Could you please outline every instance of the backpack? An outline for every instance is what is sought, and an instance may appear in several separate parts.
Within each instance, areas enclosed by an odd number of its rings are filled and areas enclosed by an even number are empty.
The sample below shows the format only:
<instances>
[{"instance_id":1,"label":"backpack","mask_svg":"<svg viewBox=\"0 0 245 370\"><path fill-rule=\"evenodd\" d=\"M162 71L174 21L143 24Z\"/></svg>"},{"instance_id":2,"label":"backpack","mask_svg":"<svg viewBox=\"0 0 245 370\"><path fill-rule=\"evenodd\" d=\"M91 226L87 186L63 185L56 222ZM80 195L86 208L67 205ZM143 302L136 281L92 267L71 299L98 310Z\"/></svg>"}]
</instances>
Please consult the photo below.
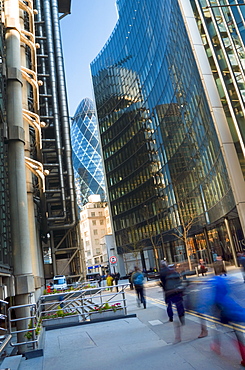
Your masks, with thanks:
<instances>
[{"instance_id":1,"label":"backpack","mask_svg":"<svg viewBox=\"0 0 245 370\"><path fill-rule=\"evenodd\" d=\"M133 277L133 281L134 285L143 285L144 277L144 275L142 273L138 272L136 272Z\"/></svg>"},{"instance_id":2,"label":"backpack","mask_svg":"<svg viewBox=\"0 0 245 370\"><path fill-rule=\"evenodd\" d=\"M166 277L165 284L165 291L170 291L181 290L181 281L179 273L178 273L175 271L174 271L169 272Z\"/></svg>"}]
</instances>

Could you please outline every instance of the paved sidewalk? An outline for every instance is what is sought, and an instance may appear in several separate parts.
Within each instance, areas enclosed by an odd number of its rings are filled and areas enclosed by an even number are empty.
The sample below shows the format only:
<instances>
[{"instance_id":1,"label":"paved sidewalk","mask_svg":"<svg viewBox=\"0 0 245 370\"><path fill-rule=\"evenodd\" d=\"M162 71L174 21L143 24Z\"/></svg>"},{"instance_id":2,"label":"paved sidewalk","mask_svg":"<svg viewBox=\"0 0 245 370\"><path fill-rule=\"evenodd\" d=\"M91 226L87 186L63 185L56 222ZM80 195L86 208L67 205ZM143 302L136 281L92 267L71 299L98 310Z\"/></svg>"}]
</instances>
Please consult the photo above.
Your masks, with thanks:
<instances>
[{"instance_id":1,"label":"paved sidewalk","mask_svg":"<svg viewBox=\"0 0 245 370\"><path fill-rule=\"evenodd\" d=\"M229 328L219 327L220 331L224 333L222 337L222 355L219 356L209 350L213 331L218 329L213 323L209 323L209 336L201 339L197 339L200 332L199 318L186 314L186 324L182 329L182 342L174 345L174 326L178 322L170 323L168 320L161 290L159 286L159 299L147 299L147 310L136 306L136 297L134 291L127 290L128 313L135 313L138 317L121 319L47 331L45 335L44 356L28 360L22 359L20 370L88 370L106 370L110 369L117 370L147 370L154 369L207 370L218 370L242 369L240 363L241 359L230 338L232 334ZM146 297L150 292L156 283L150 282L146 284ZM233 274L239 285L243 282L237 269Z\"/></svg>"}]
</instances>

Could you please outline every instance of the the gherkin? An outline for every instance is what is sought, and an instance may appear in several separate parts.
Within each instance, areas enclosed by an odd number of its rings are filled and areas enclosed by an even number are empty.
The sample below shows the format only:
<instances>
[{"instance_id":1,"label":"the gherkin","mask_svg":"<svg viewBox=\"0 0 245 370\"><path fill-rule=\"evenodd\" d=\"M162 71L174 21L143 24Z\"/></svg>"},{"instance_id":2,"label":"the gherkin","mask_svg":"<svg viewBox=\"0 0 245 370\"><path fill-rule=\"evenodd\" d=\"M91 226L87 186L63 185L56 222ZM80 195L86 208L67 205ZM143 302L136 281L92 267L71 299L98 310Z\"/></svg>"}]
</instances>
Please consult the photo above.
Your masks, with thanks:
<instances>
[{"instance_id":1,"label":"the gherkin","mask_svg":"<svg viewBox=\"0 0 245 370\"><path fill-rule=\"evenodd\" d=\"M99 138L98 133L96 113L94 105L91 99L87 98L84 98L79 105L72 121L71 130L72 154L75 182L77 197L77 202L80 209L83 205L88 202L89 195L96 194L100 194L102 200L105 200L105 185Z\"/></svg>"}]
</instances>

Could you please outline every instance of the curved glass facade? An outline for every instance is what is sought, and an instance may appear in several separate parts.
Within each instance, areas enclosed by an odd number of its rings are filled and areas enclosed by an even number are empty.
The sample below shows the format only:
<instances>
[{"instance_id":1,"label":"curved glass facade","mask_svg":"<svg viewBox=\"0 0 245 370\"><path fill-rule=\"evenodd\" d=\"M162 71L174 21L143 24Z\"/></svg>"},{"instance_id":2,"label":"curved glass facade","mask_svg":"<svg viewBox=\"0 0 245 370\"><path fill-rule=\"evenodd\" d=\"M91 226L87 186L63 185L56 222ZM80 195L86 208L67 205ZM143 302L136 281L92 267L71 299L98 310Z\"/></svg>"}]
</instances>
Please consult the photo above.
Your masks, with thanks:
<instances>
[{"instance_id":1,"label":"curved glass facade","mask_svg":"<svg viewBox=\"0 0 245 370\"><path fill-rule=\"evenodd\" d=\"M99 140L97 122L94 105L91 99L86 98L81 101L78 107L72 122L71 131L72 153L75 183L76 188L77 200L80 209L83 205L88 202L89 195L96 194L100 194L102 201L105 200L105 189L104 174L102 164L101 152Z\"/></svg>"},{"instance_id":2,"label":"curved glass facade","mask_svg":"<svg viewBox=\"0 0 245 370\"><path fill-rule=\"evenodd\" d=\"M192 5L199 30L212 71L229 126L240 163L244 178L245 176L245 127L244 123L245 109L245 34L244 28L245 16L244 4L236 0L224 0L221 7L218 6L220 2L207 0L191 0Z\"/></svg>"},{"instance_id":3,"label":"curved glass facade","mask_svg":"<svg viewBox=\"0 0 245 370\"><path fill-rule=\"evenodd\" d=\"M177 229L179 233L189 224L189 235L193 235L212 225L235 208L235 204L222 154L210 111L177 0L143 0L139 2L118 0L119 20L108 42L91 65L92 74L108 188L117 246L123 248L138 241L146 249L156 245L159 253L159 258L164 256L171 260L179 260L175 257L181 255L182 260L187 258L185 249L180 241L172 242ZM171 244L171 250L166 252L166 246Z\"/></svg>"}]
</instances>

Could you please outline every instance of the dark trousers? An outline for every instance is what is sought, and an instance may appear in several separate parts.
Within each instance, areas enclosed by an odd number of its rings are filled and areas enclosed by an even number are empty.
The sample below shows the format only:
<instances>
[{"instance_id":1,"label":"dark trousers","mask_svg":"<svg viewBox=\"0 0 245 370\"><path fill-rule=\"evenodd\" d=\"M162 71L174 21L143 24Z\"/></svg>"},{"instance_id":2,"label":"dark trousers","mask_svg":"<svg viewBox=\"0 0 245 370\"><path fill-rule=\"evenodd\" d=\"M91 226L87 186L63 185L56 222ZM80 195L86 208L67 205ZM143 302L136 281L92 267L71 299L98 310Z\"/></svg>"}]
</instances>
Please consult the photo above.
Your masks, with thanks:
<instances>
[{"instance_id":1,"label":"dark trousers","mask_svg":"<svg viewBox=\"0 0 245 370\"><path fill-rule=\"evenodd\" d=\"M144 287L142 286L135 286L135 291L136 289L137 296L140 301L144 306L145 308L146 306L146 301L144 295Z\"/></svg>"},{"instance_id":2,"label":"dark trousers","mask_svg":"<svg viewBox=\"0 0 245 370\"><path fill-rule=\"evenodd\" d=\"M167 313L170 319L171 318L172 320L173 316L173 313L172 304L175 304L179 318L180 317L184 316L185 311L184 308L182 295L178 294L177 295L171 296L165 298L165 301L167 305Z\"/></svg>"}]
</instances>

